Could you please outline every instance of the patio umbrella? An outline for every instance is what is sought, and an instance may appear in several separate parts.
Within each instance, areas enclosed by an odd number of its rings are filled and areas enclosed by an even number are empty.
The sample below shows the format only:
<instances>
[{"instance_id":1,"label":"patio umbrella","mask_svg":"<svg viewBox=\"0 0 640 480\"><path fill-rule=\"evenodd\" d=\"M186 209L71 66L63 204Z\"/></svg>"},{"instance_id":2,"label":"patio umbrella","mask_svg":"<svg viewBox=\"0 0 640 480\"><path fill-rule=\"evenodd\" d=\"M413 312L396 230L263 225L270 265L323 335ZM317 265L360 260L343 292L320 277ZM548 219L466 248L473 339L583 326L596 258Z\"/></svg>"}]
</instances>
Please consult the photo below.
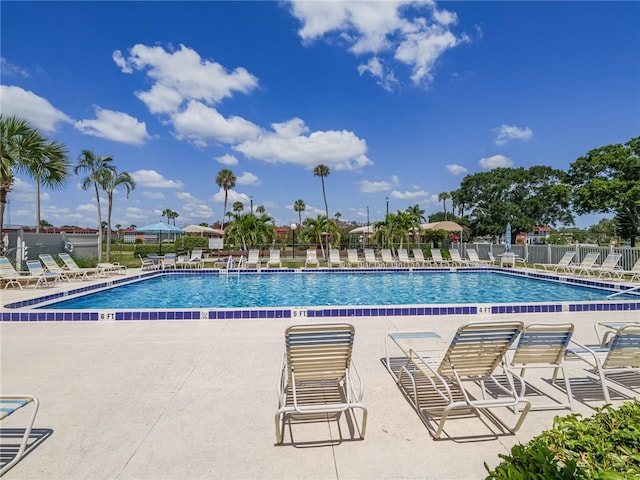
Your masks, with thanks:
<instances>
[{"instance_id":1,"label":"patio umbrella","mask_svg":"<svg viewBox=\"0 0 640 480\"><path fill-rule=\"evenodd\" d=\"M505 238L505 249L506 251L510 251L511 245L511 239L512 229L510 223L508 222L506 227Z\"/></svg>"},{"instance_id":2,"label":"patio umbrella","mask_svg":"<svg viewBox=\"0 0 640 480\"><path fill-rule=\"evenodd\" d=\"M162 254L162 234L165 233L184 233L183 229L161 222L148 225L136 229L136 232L143 233L154 234L158 234L159 236L160 249L159 253Z\"/></svg>"}]
</instances>

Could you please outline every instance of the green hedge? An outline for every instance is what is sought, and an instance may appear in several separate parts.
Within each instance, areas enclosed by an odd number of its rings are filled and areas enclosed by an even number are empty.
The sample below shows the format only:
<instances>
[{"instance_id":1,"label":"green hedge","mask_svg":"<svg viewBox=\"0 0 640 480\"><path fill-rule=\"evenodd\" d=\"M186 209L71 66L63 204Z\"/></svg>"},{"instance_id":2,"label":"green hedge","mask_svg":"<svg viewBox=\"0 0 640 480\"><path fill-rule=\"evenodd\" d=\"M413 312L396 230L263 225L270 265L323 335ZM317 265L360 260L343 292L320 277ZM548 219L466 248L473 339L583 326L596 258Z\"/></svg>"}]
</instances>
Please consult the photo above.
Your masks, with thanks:
<instances>
[{"instance_id":1,"label":"green hedge","mask_svg":"<svg viewBox=\"0 0 640 480\"><path fill-rule=\"evenodd\" d=\"M194 248L199 249L208 249L208 237L200 236L184 236L177 239L175 243L175 250L185 250L191 252Z\"/></svg>"},{"instance_id":2,"label":"green hedge","mask_svg":"<svg viewBox=\"0 0 640 480\"><path fill-rule=\"evenodd\" d=\"M617 409L607 405L597 409L595 415L583 419L580 414L574 414L563 417L555 417L552 429L544 432L525 445L519 444L512 447L510 455L499 455L503 462L491 471L485 462L488 473L487 480L502 479L598 479L603 480L616 479L640 479L640 405L636 399L631 402L627 402Z\"/></svg>"},{"instance_id":3,"label":"green hedge","mask_svg":"<svg viewBox=\"0 0 640 480\"><path fill-rule=\"evenodd\" d=\"M134 255L137 259L138 255L143 256L143 258L150 254L160 254L160 244L135 244ZM162 243L162 254L169 253L175 253L176 249L175 244L171 243Z\"/></svg>"}]
</instances>

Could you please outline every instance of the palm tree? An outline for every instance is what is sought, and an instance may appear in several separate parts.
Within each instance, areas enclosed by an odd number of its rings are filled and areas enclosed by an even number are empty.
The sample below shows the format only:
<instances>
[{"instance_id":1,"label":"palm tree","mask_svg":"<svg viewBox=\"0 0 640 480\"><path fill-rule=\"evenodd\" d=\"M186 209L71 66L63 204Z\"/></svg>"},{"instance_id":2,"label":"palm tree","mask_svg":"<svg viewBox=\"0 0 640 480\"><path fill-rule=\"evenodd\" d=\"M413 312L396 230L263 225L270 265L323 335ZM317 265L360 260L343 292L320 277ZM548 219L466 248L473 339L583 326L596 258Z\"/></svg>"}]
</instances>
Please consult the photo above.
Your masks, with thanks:
<instances>
[{"instance_id":1,"label":"palm tree","mask_svg":"<svg viewBox=\"0 0 640 480\"><path fill-rule=\"evenodd\" d=\"M250 212L243 214L232 214L233 220L229 223L225 232L225 238L230 244L239 245L245 250L255 246L269 244L275 236L275 226L273 225L274 219L267 215L257 216Z\"/></svg>"},{"instance_id":2,"label":"palm tree","mask_svg":"<svg viewBox=\"0 0 640 480\"><path fill-rule=\"evenodd\" d=\"M179 216L179 213L175 211L172 210L169 218L173 220L173 226L176 226L176 220Z\"/></svg>"},{"instance_id":3,"label":"palm tree","mask_svg":"<svg viewBox=\"0 0 640 480\"><path fill-rule=\"evenodd\" d=\"M168 208L167 208L163 210L161 214L161 218L167 217L167 224L169 224L169 220L172 212L172 210Z\"/></svg>"},{"instance_id":4,"label":"palm tree","mask_svg":"<svg viewBox=\"0 0 640 480\"><path fill-rule=\"evenodd\" d=\"M232 206L232 210L237 213L241 212L244 210L244 206L242 202L238 201L235 201Z\"/></svg>"},{"instance_id":5,"label":"palm tree","mask_svg":"<svg viewBox=\"0 0 640 480\"><path fill-rule=\"evenodd\" d=\"M39 133L41 146L32 153L27 173L34 178L36 185L36 233L40 232L40 215L41 211L40 207L41 203L40 198L41 185L54 189L63 187L69 177L69 170L70 164L67 159L67 152L65 146L54 141L47 142Z\"/></svg>"},{"instance_id":6,"label":"palm tree","mask_svg":"<svg viewBox=\"0 0 640 480\"><path fill-rule=\"evenodd\" d=\"M329 219L323 215L317 215L316 219L310 218L306 218L303 224L304 228L301 238L305 239L308 243L314 242L321 246L322 257L326 259L323 237L327 232Z\"/></svg>"},{"instance_id":7,"label":"palm tree","mask_svg":"<svg viewBox=\"0 0 640 480\"><path fill-rule=\"evenodd\" d=\"M261 215L265 213L266 210L263 204L256 206L255 211L256 213Z\"/></svg>"},{"instance_id":8,"label":"palm tree","mask_svg":"<svg viewBox=\"0 0 640 480\"><path fill-rule=\"evenodd\" d=\"M100 185L107 195L108 203L107 230L107 240L106 261L110 262L111 232L111 220L113 201L113 193L118 186L124 186L127 191L127 199L130 193L135 187L135 182L129 173L125 172L117 173L115 167L112 169L107 169L102 172L99 182Z\"/></svg>"},{"instance_id":9,"label":"palm tree","mask_svg":"<svg viewBox=\"0 0 640 480\"><path fill-rule=\"evenodd\" d=\"M223 212L222 228L224 231L224 217L226 216L226 212L228 197L228 191L234 187L235 187L237 178L231 170L227 169L223 169L218 172L215 181L218 187L224 189L225 193L224 205Z\"/></svg>"},{"instance_id":10,"label":"palm tree","mask_svg":"<svg viewBox=\"0 0 640 480\"><path fill-rule=\"evenodd\" d=\"M4 214L7 201L7 194L10 191L14 181L14 169L24 168L25 163L23 159L23 155L28 153L33 145L29 145L29 138L32 142L35 138L31 135L34 131L34 127L27 120L14 117L5 117L0 114L0 154L1 158L0 171L0 240L2 237L2 226L4 223Z\"/></svg>"},{"instance_id":11,"label":"palm tree","mask_svg":"<svg viewBox=\"0 0 640 480\"><path fill-rule=\"evenodd\" d=\"M325 212L327 219L329 218L328 207L325 188L324 178L330 174L330 170L329 167L321 164L315 167L313 172L314 176L318 176L321 178L323 195L325 206Z\"/></svg>"},{"instance_id":12,"label":"palm tree","mask_svg":"<svg viewBox=\"0 0 640 480\"><path fill-rule=\"evenodd\" d=\"M293 210L298 213L299 217L299 224L302 224L301 215L302 212L306 210L306 206L305 202L301 199L294 201L293 208Z\"/></svg>"},{"instance_id":13,"label":"palm tree","mask_svg":"<svg viewBox=\"0 0 640 480\"><path fill-rule=\"evenodd\" d=\"M98 188L101 178L107 170L115 171L115 167L111 165L113 158L109 156L105 157L100 155L96 157L93 151L84 149L79 157L78 163L74 168L74 173L77 174L81 171L87 171L88 175L81 181L81 188L86 191L90 185L94 186L96 197L98 221L98 259L102 259L102 231L101 227L102 223L100 200Z\"/></svg>"},{"instance_id":14,"label":"palm tree","mask_svg":"<svg viewBox=\"0 0 640 480\"><path fill-rule=\"evenodd\" d=\"M443 203L444 218L446 221L447 217L446 204L446 200L451 198L451 197L450 193L446 192L442 192L438 194L438 201L442 201Z\"/></svg>"},{"instance_id":15,"label":"palm tree","mask_svg":"<svg viewBox=\"0 0 640 480\"><path fill-rule=\"evenodd\" d=\"M68 176L68 163L66 163L66 151L63 145L52 141L48 143L45 137L26 120L14 116L6 117L0 115L0 155L1 159L0 170L0 238L2 238L2 228L7 197L15 179L14 174L15 170L23 171L35 179L37 186L37 205L36 226L37 232L40 225L40 187L41 183L51 188L61 187Z\"/></svg>"}]
</instances>

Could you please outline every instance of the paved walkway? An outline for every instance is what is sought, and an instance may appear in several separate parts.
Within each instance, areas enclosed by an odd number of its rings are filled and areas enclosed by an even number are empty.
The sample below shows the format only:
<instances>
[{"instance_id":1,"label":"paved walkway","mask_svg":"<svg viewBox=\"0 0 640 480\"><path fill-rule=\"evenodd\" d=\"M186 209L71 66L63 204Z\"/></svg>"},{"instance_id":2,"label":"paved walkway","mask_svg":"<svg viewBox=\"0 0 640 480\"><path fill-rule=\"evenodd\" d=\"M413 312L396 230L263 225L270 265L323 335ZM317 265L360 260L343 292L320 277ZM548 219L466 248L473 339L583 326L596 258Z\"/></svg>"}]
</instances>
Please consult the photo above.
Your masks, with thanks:
<instances>
[{"instance_id":1,"label":"paved walkway","mask_svg":"<svg viewBox=\"0 0 640 480\"><path fill-rule=\"evenodd\" d=\"M284 446L275 446L276 381L287 320L74 322L0 323L2 391L9 393L34 393L40 398L41 406L35 427L53 431L36 449L6 474L5 479L349 479L476 479L485 477L484 461L494 467L514 443L525 442L551 426L554 415L570 413L566 410L531 412L517 435L503 434L494 425L477 418L449 420L443 439L434 441L381 362L385 333L398 330L434 330L448 340L459 324L482 319L500 320L504 317L453 316L444 317L353 318L356 331L354 358L365 381L365 403L370 411L366 439L352 439L347 421L294 425L286 433ZM588 342L595 341L593 321L606 319L623 322L639 321L637 312L586 314L525 314L518 318L525 322L575 322L575 338ZM602 391L580 362L570 362L576 411L589 416L603 401ZM551 373L532 371L527 375L538 390L561 399L564 392L548 384ZM639 394L639 381L631 391L614 383L613 401L614 405ZM19 412L3 421L3 427L17 426ZM11 300L3 290L2 303L34 293L10 293Z\"/></svg>"}]
</instances>

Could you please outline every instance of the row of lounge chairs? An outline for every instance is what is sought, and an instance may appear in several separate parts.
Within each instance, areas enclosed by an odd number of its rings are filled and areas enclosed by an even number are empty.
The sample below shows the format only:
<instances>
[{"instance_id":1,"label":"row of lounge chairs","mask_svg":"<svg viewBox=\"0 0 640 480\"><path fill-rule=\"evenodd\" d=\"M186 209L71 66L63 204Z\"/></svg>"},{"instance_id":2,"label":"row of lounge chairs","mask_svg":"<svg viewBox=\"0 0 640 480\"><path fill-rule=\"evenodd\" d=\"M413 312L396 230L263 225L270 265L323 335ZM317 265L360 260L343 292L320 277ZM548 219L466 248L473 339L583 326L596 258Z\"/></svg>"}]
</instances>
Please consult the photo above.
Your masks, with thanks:
<instances>
[{"instance_id":1,"label":"row of lounge chairs","mask_svg":"<svg viewBox=\"0 0 640 480\"><path fill-rule=\"evenodd\" d=\"M575 251L569 251L564 254L557 264L547 264L535 263L533 267L537 270L577 276L605 278L622 280L627 279L632 282L640 279L640 259L637 260L632 268L628 270L623 269L618 265L623 255L619 253L609 253L600 265L597 262L601 254L597 252L590 252L585 255L579 264L572 263L576 253Z\"/></svg>"},{"instance_id":2,"label":"row of lounge chairs","mask_svg":"<svg viewBox=\"0 0 640 480\"><path fill-rule=\"evenodd\" d=\"M434 438L438 438L443 434L446 420L455 416L485 415L513 434L521 427L530 410L573 409L573 397L565 360L582 360L596 374L603 391L604 402L610 403L610 396L607 376L619 372L640 374L640 323L620 324L597 322L595 326L599 341L598 345L587 345L573 339L574 327L571 323L554 324L534 323L525 326L521 321L473 322L459 327L450 342L444 342L438 333L430 331L394 332L386 335L384 364L395 382ZM285 330L285 347L282 357L278 387L278 406L275 417L277 443L282 443L286 426L297 422L339 419L342 414L348 415L358 437L365 438L367 410L363 402L364 382L352 359L355 330L352 325L343 323L293 325ZM524 379L525 371L544 368L553 370L551 383L567 397L546 403L526 397L529 386ZM563 378L562 386L556 384L560 372ZM631 390L639 385L632 382Z\"/></svg>"},{"instance_id":3,"label":"row of lounge chairs","mask_svg":"<svg viewBox=\"0 0 640 480\"><path fill-rule=\"evenodd\" d=\"M5 289L11 286L21 288L31 285L35 288L48 286L52 286L61 281L70 281L74 279L86 279L90 277L106 276L110 274L124 274L128 271L126 266L115 263L98 263L96 267L90 268L80 268L68 253L60 253L59 257L64 265L60 266L50 254L39 254L39 260L26 260L28 272L18 272L6 256L0 256L0 277Z\"/></svg>"}]
</instances>

